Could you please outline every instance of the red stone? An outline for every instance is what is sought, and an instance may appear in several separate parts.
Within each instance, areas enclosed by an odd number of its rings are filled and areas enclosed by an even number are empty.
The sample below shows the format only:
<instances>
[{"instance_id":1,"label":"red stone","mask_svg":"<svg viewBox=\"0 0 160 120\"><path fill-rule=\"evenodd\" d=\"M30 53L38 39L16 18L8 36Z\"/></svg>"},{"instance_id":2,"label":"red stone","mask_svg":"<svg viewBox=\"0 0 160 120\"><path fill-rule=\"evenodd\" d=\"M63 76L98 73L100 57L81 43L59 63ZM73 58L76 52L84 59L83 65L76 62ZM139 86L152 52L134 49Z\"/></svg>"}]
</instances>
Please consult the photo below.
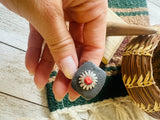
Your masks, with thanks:
<instances>
[{"instance_id":1,"label":"red stone","mask_svg":"<svg viewBox=\"0 0 160 120\"><path fill-rule=\"evenodd\" d=\"M86 76L84 80L85 84L89 85L92 84L92 80L91 77L87 76L87 78Z\"/></svg>"}]
</instances>

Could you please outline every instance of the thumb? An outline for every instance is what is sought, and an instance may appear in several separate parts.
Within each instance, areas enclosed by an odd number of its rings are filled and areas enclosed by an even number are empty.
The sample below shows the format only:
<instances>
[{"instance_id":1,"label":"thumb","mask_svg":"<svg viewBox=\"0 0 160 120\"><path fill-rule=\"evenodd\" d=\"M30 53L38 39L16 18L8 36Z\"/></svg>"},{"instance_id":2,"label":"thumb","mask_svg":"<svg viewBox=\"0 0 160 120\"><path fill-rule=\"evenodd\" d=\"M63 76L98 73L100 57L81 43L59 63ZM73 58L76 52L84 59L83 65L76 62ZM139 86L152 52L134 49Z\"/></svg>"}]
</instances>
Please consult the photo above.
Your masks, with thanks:
<instances>
[{"instance_id":1,"label":"thumb","mask_svg":"<svg viewBox=\"0 0 160 120\"><path fill-rule=\"evenodd\" d=\"M76 71L77 71L78 61L76 52L74 42L70 34L67 29L63 16L59 15L56 14L58 13L51 13L51 17L50 15L46 17L42 23L46 23L41 25L43 26L36 25L38 24L36 22L35 27L37 27L39 31L44 38L45 42L47 43L51 53L53 57L55 62L67 78L72 79L73 76ZM53 11L52 9L51 11ZM55 17L56 15L56 19Z\"/></svg>"},{"instance_id":2,"label":"thumb","mask_svg":"<svg viewBox=\"0 0 160 120\"><path fill-rule=\"evenodd\" d=\"M46 37L45 40L47 43L49 47L51 53L56 63L61 70L67 78L72 79L72 78L74 74L77 70L78 62L75 47L74 43L72 39L72 38L68 32L66 28L66 26L61 24L60 26L54 26L51 30L51 34ZM56 27L56 29L53 28ZM62 20L61 23L63 22Z\"/></svg>"},{"instance_id":3,"label":"thumb","mask_svg":"<svg viewBox=\"0 0 160 120\"><path fill-rule=\"evenodd\" d=\"M33 19L33 24L36 29L37 27L37 29L43 37L48 46L53 57L55 62L67 78L72 79L73 76L76 71L77 71L78 61L76 52L74 42L70 34L67 29L64 18L63 13L62 7L61 6L55 7L55 3L53 4L50 3L49 5L47 4L46 8L39 12L42 15L39 20L39 15L36 22ZM46 10L47 9L49 10Z\"/></svg>"}]
</instances>

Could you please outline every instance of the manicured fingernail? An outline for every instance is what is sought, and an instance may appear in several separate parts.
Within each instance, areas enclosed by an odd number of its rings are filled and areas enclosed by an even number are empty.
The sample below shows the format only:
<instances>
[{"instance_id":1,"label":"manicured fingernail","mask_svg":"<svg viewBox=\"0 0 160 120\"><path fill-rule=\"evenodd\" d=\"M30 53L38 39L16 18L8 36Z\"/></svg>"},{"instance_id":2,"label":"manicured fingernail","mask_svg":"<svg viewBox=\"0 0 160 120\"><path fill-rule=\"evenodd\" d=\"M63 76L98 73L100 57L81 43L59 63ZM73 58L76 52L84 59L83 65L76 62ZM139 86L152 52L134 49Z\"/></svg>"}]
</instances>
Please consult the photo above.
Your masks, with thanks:
<instances>
[{"instance_id":1,"label":"manicured fingernail","mask_svg":"<svg viewBox=\"0 0 160 120\"><path fill-rule=\"evenodd\" d=\"M76 64L75 63L72 57L71 56L67 56L69 57L63 58L60 62L60 66L64 74L67 78L72 79L74 75L77 70Z\"/></svg>"},{"instance_id":2,"label":"manicured fingernail","mask_svg":"<svg viewBox=\"0 0 160 120\"><path fill-rule=\"evenodd\" d=\"M63 98L59 98L55 96L56 101L60 102L64 99Z\"/></svg>"}]
</instances>

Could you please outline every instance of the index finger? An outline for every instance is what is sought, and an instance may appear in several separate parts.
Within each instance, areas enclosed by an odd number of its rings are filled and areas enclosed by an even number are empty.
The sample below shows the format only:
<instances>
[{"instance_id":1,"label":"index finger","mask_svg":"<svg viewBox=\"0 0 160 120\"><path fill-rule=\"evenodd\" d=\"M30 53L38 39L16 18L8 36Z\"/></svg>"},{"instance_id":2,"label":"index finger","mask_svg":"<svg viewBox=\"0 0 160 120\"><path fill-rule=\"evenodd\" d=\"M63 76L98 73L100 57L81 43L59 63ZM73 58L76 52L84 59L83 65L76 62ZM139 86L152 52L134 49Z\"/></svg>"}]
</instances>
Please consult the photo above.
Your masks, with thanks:
<instances>
[{"instance_id":1,"label":"index finger","mask_svg":"<svg viewBox=\"0 0 160 120\"><path fill-rule=\"evenodd\" d=\"M98 66L99 66L100 63L102 59L104 53L105 45L106 28L107 21L106 18L106 12L104 12L104 13L100 15L100 16L89 22L84 25L83 38L84 36L84 44L83 42L84 47L80 60L80 64L82 64L87 61L88 61L92 62Z\"/></svg>"}]
</instances>

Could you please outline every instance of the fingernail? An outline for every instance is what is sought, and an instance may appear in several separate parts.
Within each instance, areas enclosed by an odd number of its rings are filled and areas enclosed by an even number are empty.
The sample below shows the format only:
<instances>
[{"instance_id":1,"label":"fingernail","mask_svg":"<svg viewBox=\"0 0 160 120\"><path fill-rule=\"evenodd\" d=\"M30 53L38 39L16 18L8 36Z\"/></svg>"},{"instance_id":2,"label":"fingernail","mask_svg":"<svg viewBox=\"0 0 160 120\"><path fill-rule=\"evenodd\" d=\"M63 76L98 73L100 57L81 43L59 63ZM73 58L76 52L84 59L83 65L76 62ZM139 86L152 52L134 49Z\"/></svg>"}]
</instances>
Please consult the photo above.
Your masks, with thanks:
<instances>
[{"instance_id":1,"label":"fingernail","mask_svg":"<svg viewBox=\"0 0 160 120\"><path fill-rule=\"evenodd\" d=\"M40 91L42 91L44 87L37 86L37 89Z\"/></svg>"},{"instance_id":2,"label":"fingernail","mask_svg":"<svg viewBox=\"0 0 160 120\"><path fill-rule=\"evenodd\" d=\"M72 79L74 75L77 70L76 64L75 63L72 57L71 56L67 56L69 57L63 58L60 62L60 66L64 74L67 78Z\"/></svg>"},{"instance_id":3,"label":"fingernail","mask_svg":"<svg viewBox=\"0 0 160 120\"><path fill-rule=\"evenodd\" d=\"M63 98L59 98L54 95L56 100L56 101L60 102L64 99Z\"/></svg>"},{"instance_id":4,"label":"fingernail","mask_svg":"<svg viewBox=\"0 0 160 120\"><path fill-rule=\"evenodd\" d=\"M69 95L69 99L72 103L73 102L77 99L75 98L74 98L70 96Z\"/></svg>"}]
</instances>

